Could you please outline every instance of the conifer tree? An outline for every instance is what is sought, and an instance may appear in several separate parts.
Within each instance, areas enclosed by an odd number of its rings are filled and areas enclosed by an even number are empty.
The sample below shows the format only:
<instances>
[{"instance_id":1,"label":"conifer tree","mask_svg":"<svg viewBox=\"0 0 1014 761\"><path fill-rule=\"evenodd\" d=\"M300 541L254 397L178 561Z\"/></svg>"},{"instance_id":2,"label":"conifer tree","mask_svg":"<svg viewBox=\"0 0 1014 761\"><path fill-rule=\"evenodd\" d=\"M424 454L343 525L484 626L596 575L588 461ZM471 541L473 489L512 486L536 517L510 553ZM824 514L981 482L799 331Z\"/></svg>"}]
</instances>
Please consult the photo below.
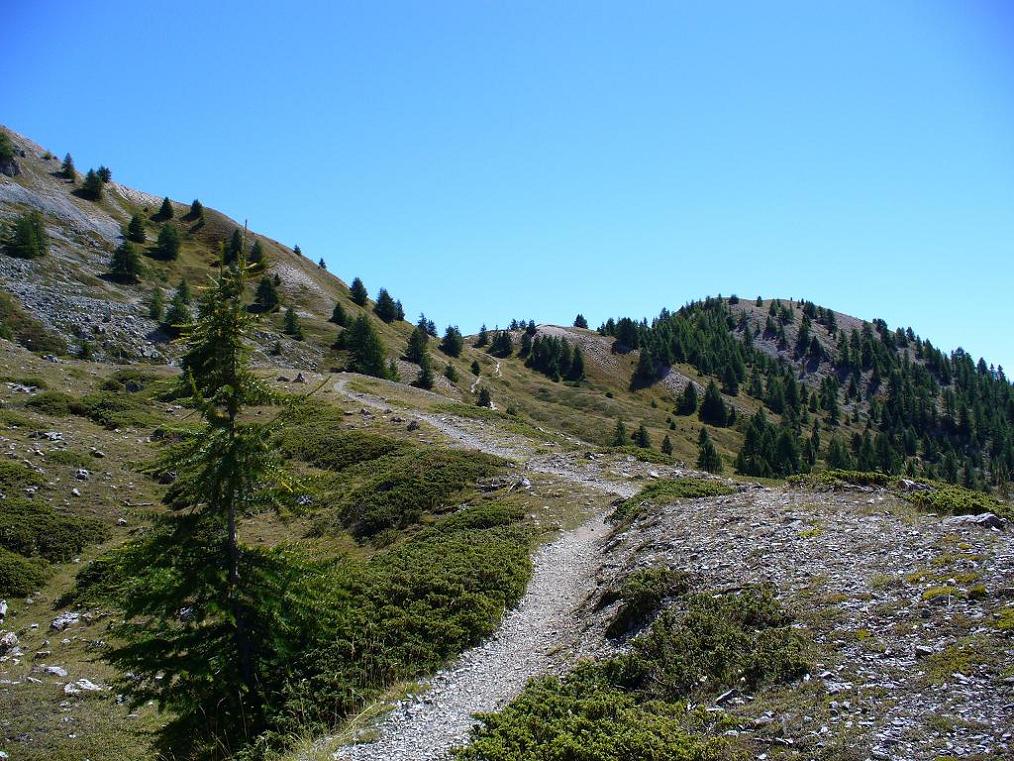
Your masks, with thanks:
<instances>
[{"instance_id":1,"label":"conifer tree","mask_svg":"<svg viewBox=\"0 0 1014 761\"><path fill-rule=\"evenodd\" d=\"M472 373L476 376L480 376L481 369L478 360L473 360L470 367Z\"/></svg>"},{"instance_id":2,"label":"conifer tree","mask_svg":"<svg viewBox=\"0 0 1014 761\"><path fill-rule=\"evenodd\" d=\"M567 379L575 382L579 382L584 379L585 374L583 354L580 348L576 346L574 349L569 370L566 375Z\"/></svg>"},{"instance_id":3,"label":"conifer tree","mask_svg":"<svg viewBox=\"0 0 1014 761\"><path fill-rule=\"evenodd\" d=\"M579 313L576 317L574 321L574 327L586 329L588 328L588 323L586 319L583 315Z\"/></svg>"},{"instance_id":4,"label":"conifer tree","mask_svg":"<svg viewBox=\"0 0 1014 761\"><path fill-rule=\"evenodd\" d=\"M126 230L125 237L132 242L142 244L146 242L146 235L143 220L139 214L134 214L129 222Z\"/></svg>"},{"instance_id":5,"label":"conifer tree","mask_svg":"<svg viewBox=\"0 0 1014 761\"><path fill-rule=\"evenodd\" d=\"M459 380L458 374L455 368L452 364L448 362L445 367L443 374L450 382L455 383Z\"/></svg>"},{"instance_id":6,"label":"conifer tree","mask_svg":"<svg viewBox=\"0 0 1014 761\"><path fill-rule=\"evenodd\" d=\"M702 426L698 441L698 452L697 467L709 473L717 474L722 472L723 467L721 458L710 437L705 427Z\"/></svg>"},{"instance_id":7,"label":"conifer tree","mask_svg":"<svg viewBox=\"0 0 1014 761\"><path fill-rule=\"evenodd\" d=\"M190 287L186 279L181 279L174 294L177 297L185 304L189 305L192 300L192 296Z\"/></svg>"},{"instance_id":8,"label":"conifer tree","mask_svg":"<svg viewBox=\"0 0 1014 761\"><path fill-rule=\"evenodd\" d=\"M655 382L657 378L657 372L652 354L648 347L642 347L640 353L637 366L632 381L632 387L636 388L648 386Z\"/></svg>"},{"instance_id":9,"label":"conifer tree","mask_svg":"<svg viewBox=\"0 0 1014 761\"><path fill-rule=\"evenodd\" d=\"M398 308L393 299L385 288L381 288L378 293L373 312L385 323L390 323L398 318Z\"/></svg>"},{"instance_id":10,"label":"conifer tree","mask_svg":"<svg viewBox=\"0 0 1014 761\"><path fill-rule=\"evenodd\" d=\"M424 351L419 361L419 371L414 385L427 390L432 388L434 383L434 376L432 368L432 362L428 351Z\"/></svg>"},{"instance_id":11,"label":"conifer tree","mask_svg":"<svg viewBox=\"0 0 1014 761\"><path fill-rule=\"evenodd\" d=\"M300 247L298 244L294 245L293 250L294 254L298 256L302 256L302 252Z\"/></svg>"},{"instance_id":12,"label":"conifer tree","mask_svg":"<svg viewBox=\"0 0 1014 761\"><path fill-rule=\"evenodd\" d=\"M416 326L408 339L404 357L408 362L421 363L423 357L427 355L429 337L424 328Z\"/></svg>"},{"instance_id":13,"label":"conifer tree","mask_svg":"<svg viewBox=\"0 0 1014 761\"><path fill-rule=\"evenodd\" d=\"M703 422L708 423L717 427L725 427L728 423L728 411L717 387L713 381L709 381L699 413L699 417Z\"/></svg>"},{"instance_id":14,"label":"conifer tree","mask_svg":"<svg viewBox=\"0 0 1014 761\"><path fill-rule=\"evenodd\" d=\"M6 132L0 131L0 162L9 162L15 160L16 154L14 146Z\"/></svg>"},{"instance_id":15,"label":"conifer tree","mask_svg":"<svg viewBox=\"0 0 1014 761\"><path fill-rule=\"evenodd\" d=\"M170 198L166 197L164 198L157 216L161 220L166 221L174 217L174 211Z\"/></svg>"},{"instance_id":16,"label":"conifer tree","mask_svg":"<svg viewBox=\"0 0 1014 761\"><path fill-rule=\"evenodd\" d=\"M298 315L293 307L289 306L286 310L284 317L284 332L293 338L298 341L302 341L304 336Z\"/></svg>"},{"instance_id":17,"label":"conifer tree","mask_svg":"<svg viewBox=\"0 0 1014 761\"><path fill-rule=\"evenodd\" d=\"M101 164L96 172L96 173L99 178L103 184L108 184L111 180L111 170L107 167Z\"/></svg>"},{"instance_id":18,"label":"conifer tree","mask_svg":"<svg viewBox=\"0 0 1014 761\"><path fill-rule=\"evenodd\" d=\"M621 419L618 419L613 436L610 442L610 446L617 447L627 446L627 434L625 425Z\"/></svg>"},{"instance_id":19,"label":"conifer tree","mask_svg":"<svg viewBox=\"0 0 1014 761\"><path fill-rule=\"evenodd\" d=\"M369 319L366 315L359 315L348 329L346 335L346 343L349 353L348 370L378 377L387 377L389 373L387 367L384 347Z\"/></svg>"},{"instance_id":20,"label":"conifer tree","mask_svg":"<svg viewBox=\"0 0 1014 761\"><path fill-rule=\"evenodd\" d=\"M45 256L48 252L48 240L42 216L39 212L34 210L26 212L17 218L5 242L5 250L12 256L19 258L31 259Z\"/></svg>"},{"instance_id":21,"label":"conifer tree","mask_svg":"<svg viewBox=\"0 0 1014 761\"><path fill-rule=\"evenodd\" d=\"M243 273L238 267L224 270L201 300L196 321L188 327L181 388L188 389L203 425L175 430L176 442L158 465L159 472L175 472L176 479L166 498L173 509L159 517L153 530L115 556L116 578L108 590L120 607L124 623L117 627L119 642L106 657L118 667L135 675L128 687L137 701L155 700L173 710L173 743L188 756L209 757L220 748L243 745L266 727L266 700L279 686L287 651L284 640L291 622L286 616L298 598L283 580L288 576L284 557L242 544L237 529L240 517L248 510L273 506L272 493L285 486L271 424L239 422L247 405L275 404L279 399L248 369L253 316L243 307Z\"/></svg>"},{"instance_id":22,"label":"conifer tree","mask_svg":"<svg viewBox=\"0 0 1014 761\"><path fill-rule=\"evenodd\" d=\"M192 219L202 219L204 216L204 209L203 204L197 199L193 199L188 216Z\"/></svg>"},{"instance_id":23,"label":"conifer tree","mask_svg":"<svg viewBox=\"0 0 1014 761\"><path fill-rule=\"evenodd\" d=\"M156 251L158 258L169 261L178 259L180 248L180 238L179 233L173 224L167 222L162 226L157 240Z\"/></svg>"},{"instance_id":24,"label":"conifer tree","mask_svg":"<svg viewBox=\"0 0 1014 761\"><path fill-rule=\"evenodd\" d=\"M355 277L350 287L350 296L352 301L359 306L365 306L368 298L368 293L362 281L359 277Z\"/></svg>"},{"instance_id":25,"label":"conifer tree","mask_svg":"<svg viewBox=\"0 0 1014 761\"><path fill-rule=\"evenodd\" d=\"M667 433L663 439L660 448L662 453L668 455L672 455L673 451L673 446L669 435Z\"/></svg>"},{"instance_id":26,"label":"conifer tree","mask_svg":"<svg viewBox=\"0 0 1014 761\"><path fill-rule=\"evenodd\" d=\"M124 240L112 255L109 266L111 279L124 283L136 283L140 278L142 269L140 256L135 246L128 240Z\"/></svg>"},{"instance_id":27,"label":"conifer tree","mask_svg":"<svg viewBox=\"0 0 1014 761\"><path fill-rule=\"evenodd\" d=\"M77 175L74 165L73 159L70 153L67 153L61 165L60 173L63 178L73 183L76 182Z\"/></svg>"},{"instance_id":28,"label":"conifer tree","mask_svg":"<svg viewBox=\"0 0 1014 761\"><path fill-rule=\"evenodd\" d=\"M482 387L480 390L477 402L477 406L489 408L492 408L492 399L489 391L486 387Z\"/></svg>"},{"instance_id":29,"label":"conifer tree","mask_svg":"<svg viewBox=\"0 0 1014 761\"><path fill-rule=\"evenodd\" d=\"M459 357L463 351L464 345L464 339L460 331L457 326L449 325L446 329L442 340L439 346L440 350L445 354L451 357Z\"/></svg>"},{"instance_id":30,"label":"conifer tree","mask_svg":"<svg viewBox=\"0 0 1014 761\"><path fill-rule=\"evenodd\" d=\"M634 441L637 446L641 448L647 449L651 448L651 443L649 434L644 424L640 424L638 429L634 436Z\"/></svg>"},{"instance_id":31,"label":"conifer tree","mask_svg":"<svg viewBox=\"0 0 1014 761\"><path fill-rule=\"evenodd\" d=\"M481 327L476 340L474 344L475 348L480 348L484 347L489 343L488 333L485 323Z\"/></svg>"},{"instance_id":32,"label":"conifer tree","mask_svg":"<svg viewBox=\"0 0 1014 761\"><path fill-rule=\"evenodd\" d=\"M161 322L164 314L165 305L164 304L164 297L161 288L156 287L153 291L149 299L148 308L148 312L149 318L157 322Z\"/></svg>"},{"instance_id":33,"label":"conifer tree","mask_svg":"<svg viewBox=\"0 0 1014 761\"><path fill-rule=\"evenodd\" d=\"M685 416L692 415L697 412L698 402L698 394L694 382L688 382L680 396L677 408L677 414Z\"/></svg>"},{"instance_id":34,"label":"conifer tree","mask_svg":"<svg viewBox=\"0 0 1014 761\"><path fill-rule=\"evenodd\" d=\"M319 259L318 266L320 269L327 270L326 261L322 257Z\"/></svg>"},{"instance_id":35,"label":"conifer tree","mask_svg":"<svg viewBox=\"0 0 1014 761\"><path fill-rule=\"evenodd\" d=\"M348 318L346 313L340 302L336 302L329 321L340 326L345 326Z\"/></svg>"},{"instance_id":36,"label":"conifer tree","mask_svg":"<svg viewBox=\"0 0 1014 761\"><path fill-rule=\"evenodd\" d=\"M233 230L228 243L223 249L223 256L222 261L226 266L238 261L243 252L243 238L242 233L239 228Z\"/></svg>"},{"instance_id":37,"label":"conifer tree","mask_svg":"<svg viewBox=\"0 0 1014 761\"><path fill-rule=\"evenodd\" d=\"M838 469L851 470L853 467L853 462L847 446L840 435L833 435L830 440L827 452L827 463L829 468Z\"/></svg>"},{"instance_id":38,"label":"conifer tree","mask_svg":"<svg viewBox=\"0 0 1014 761\"><path fill-rule=\"evenodd\" d=\"M489 353L496 357L505 358L510 357L513 353L513 342L508 331L504 330L496 332L489 349Z\"/></svg>"},{"instance_id":39,"label":"conifer tree","mask_svg":"<svg viewBox=\"0 0 1014 761\"><path fill-rule=\"evenodd\" d=\"M82 197L96 202L101 201L103 192L103 182L97 173L90 168L85 177L80 193Z\"/></svg>"},{"instance_id":40,"label":"conifer tree","mask_svg":"<svg viewBox=\"0 0 1014 761\"><path fill-rule=\"evenodd\" d=\"M264 312L271 312L278 308L280 301L276 288L273 281L270 277L265 276L260 279L255 293L254 304L257 311Z\"/></svg>"},{"instance_id":41,"label":"conifer tree","mask_svg":"<svg viewBox=\"0 0 1014 761\"><path fill-rule=\"evenodd\" d=\"M403 306L401 300L395 300L395 319L399 321L405 321L406 314Z\"/></svg>"},{"instance_id":42,"label":"conifer tree","mask_svg":"<svg viewBox=\"0 0 1014 761\"><path fill-rule=\"evenodd\" d=\"M248 257L248 264L253 267L262 267L265 263L265 254L263 246L259 239L255 239L250 249Z\"/></svg>"}]
</instances>

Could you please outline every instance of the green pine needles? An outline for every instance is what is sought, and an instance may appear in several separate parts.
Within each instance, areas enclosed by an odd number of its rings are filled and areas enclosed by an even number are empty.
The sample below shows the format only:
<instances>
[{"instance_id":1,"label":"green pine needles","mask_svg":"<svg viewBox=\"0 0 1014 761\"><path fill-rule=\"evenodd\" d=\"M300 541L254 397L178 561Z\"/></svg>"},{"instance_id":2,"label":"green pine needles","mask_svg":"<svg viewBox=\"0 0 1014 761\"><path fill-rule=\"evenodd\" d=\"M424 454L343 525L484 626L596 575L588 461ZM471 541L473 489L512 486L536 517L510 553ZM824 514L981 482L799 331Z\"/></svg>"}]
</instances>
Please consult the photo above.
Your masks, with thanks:
<instances>
[{"instance_id":1,"label":"green pine needles","mask_svg":"<svg viewBox=\"0 0 1014 761\"><path fill-rule=\"evenodd\" d=\"M287 622L301 610L290 585L300 566L281 554L243 546L236 530L242 513L279 507L279 496L290 489L275 448L275 423L243 422L243 411L250 406L277 405L285 401L249 371L250 335L257 318L244 305L245 264L242 260L222 271L200 299L193 322L183 328L186 346L180 390L188 392L201 424L173 431L174 443L154 468L177 476L165 499L171 509L141 541L92 567L91 577L103 577L126 621L117 629L123 643L109 652L108 660L136 677L128 686L135 702L153 700L176 715L165 736L178 756L214 757L227 754L254 738L266 725L266 698L287 655Z\"/></svg>"}]
</instances>

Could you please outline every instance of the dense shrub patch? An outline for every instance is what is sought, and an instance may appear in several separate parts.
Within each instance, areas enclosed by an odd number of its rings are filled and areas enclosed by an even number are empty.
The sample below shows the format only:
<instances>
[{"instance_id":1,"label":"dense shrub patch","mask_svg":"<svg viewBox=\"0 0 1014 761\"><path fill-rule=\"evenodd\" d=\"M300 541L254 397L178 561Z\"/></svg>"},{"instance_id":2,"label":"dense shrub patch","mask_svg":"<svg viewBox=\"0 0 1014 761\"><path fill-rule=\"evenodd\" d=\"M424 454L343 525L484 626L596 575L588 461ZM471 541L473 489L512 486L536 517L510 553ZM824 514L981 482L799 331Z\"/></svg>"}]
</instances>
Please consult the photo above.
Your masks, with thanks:
<instances>
[{"instance_id":1,"label":"dense shrub patch","mask_svg":"<svg viewBox=\"0 0 1014 761\"><path fill-rule=\"evenodd\" d=\"M621 603L606 631L608 637L619 637L643 625L662 608L666 599L681 595L687 592L690 586L690 578L687 573L663 567L640 569L635 571L625 578L618 588L607 590L600 600L599 607L604 607L619 599Z\"/></svg>"},{"instance_id":2,"label":"dense shrub patch","mask_svg":"<svg viewBox=\"0 0 1014 761\"><path fill-rule=\"evenodd\" d=\"M7 596L25 596L38 589L47 577L47 567L44 561L37 559L29 559L0 547L0 597Z\"/></svg>"},{"instance_id":3,"label":"dense shrub patch","mask_svg":"<svg viewBox=\"0 0 1014 761\"><path fill-rule=\"evenodd\" d=\"M733 754L724 740L698 733L682 701L709 699L743 679L751 689L796 679L806 670L806 644L801 635L789 627L793 619L778 603L769 587L749 587L736 594L691 593L659 616L646 633L634 639L629 653L602 662L583 665L563 679L552 677L532 681L517 699L500 712L482 715L469 745L454 752L458 761L560 761L610 761L621 758L631 761L703 761L729 758Z\"/></svg>"},{"instance_id":4,"label":"dense shrub patch","mask_svg":"<svg viewBox=\"0 0 1014 761\"><path fill-rule=\"evenodd\" d=\"M648 484L636 495L624 501L612 514L611 519L617 521L633 518L641 507L646 504L661 505L681 499L686 499L719 496L733 493L734 489L725 483L713 480L688 478L677 479L657 479Z\"/></svg>"},{"instance_id":5,"label":"dense shrub patch","mask_svg":"<svg viewBox=\"0 0 1014 761\"><path fill-rule=\"evenodd\" d=\"M69 560L81 551L85 546L102 541L107 533L103 525L94 519L60 514L47 505L35 501L23 499L7 499L0 515L0 546L12 552L31 557L38 556L50 561L59 562Z\"/></svg>"}]
</instances>

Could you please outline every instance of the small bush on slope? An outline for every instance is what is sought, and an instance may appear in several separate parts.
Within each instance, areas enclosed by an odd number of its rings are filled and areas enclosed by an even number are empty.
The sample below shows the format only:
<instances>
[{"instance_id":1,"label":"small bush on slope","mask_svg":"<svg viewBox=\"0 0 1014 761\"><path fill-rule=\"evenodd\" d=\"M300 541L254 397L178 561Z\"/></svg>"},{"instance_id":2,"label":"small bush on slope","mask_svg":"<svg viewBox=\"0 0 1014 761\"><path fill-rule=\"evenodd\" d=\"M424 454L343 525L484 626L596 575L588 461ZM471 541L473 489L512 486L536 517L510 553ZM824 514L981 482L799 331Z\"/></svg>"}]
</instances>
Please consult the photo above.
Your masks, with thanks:
<instances>
[{"instance_id":1,"label":"small bush on slope","mask_svg":"<svg viewBox=\"0 0 1014 761\"><path fill-rule=\"evenodd\" d=\"M690 578L687 573L663 567L638 569L625 578L618 588L607 590L601 599L598 607L602 608L617 600L621 600L621 604L605 632L610 637L619 637L643 625L662 608L666 599L678 596L688 592L690 585Z\"/></svg>"},{"instance_id":2,"label":"small bush on slope","mask_svg":"<svg viewBox=\"0 0 1014 761\"><path fill-rule=\"evenodd\" d=\"M39 556L50 561L67 561L88 545L102 541L106 535L104 528L98 521L88 518L60 514L47 505L32 500L7 498L0 516L0 547L24 556Z\"/></svg>"},{"instance_id":3,"label":"small bush on slope","mask_svg":"<svg viewBox=\"0 0 1014 761\"><path fill-rule=\"evenodd\" d=\"M48 576L46 564L40 559L29 559L0 547L0 597L9 596L19 597L25 596L38 589Z\"/></svg>"},{"instance_id":4,"label":"small bush on slope","mask_svg":"<svg viewBox=\"0 0 1014 761\"><path fill-rule=\"evenodd\" d=\"M677 479L657 479L643 487L638 494L625 500L610 517L615 522L633 518L644 503L659 505L682 499L687 499L718 496L733 493L734 489L722 482L712 480L687 478Z\"/></svg>"}]
</instances>

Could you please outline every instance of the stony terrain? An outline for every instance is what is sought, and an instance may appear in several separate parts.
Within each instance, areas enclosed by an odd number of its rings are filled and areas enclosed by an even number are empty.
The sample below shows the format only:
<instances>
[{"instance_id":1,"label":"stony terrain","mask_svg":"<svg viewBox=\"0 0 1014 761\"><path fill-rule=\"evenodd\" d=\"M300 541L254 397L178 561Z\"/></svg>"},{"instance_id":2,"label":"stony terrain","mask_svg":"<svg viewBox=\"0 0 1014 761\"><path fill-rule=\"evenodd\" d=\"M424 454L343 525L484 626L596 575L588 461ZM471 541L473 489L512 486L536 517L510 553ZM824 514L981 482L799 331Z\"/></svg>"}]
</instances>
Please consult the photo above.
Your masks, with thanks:
<instances>
[{"instance_id":1,"label":"stony terrain","mask_svg":"<svg viewBox=\"0 0 1014 761\"><path fill-rule=\"evenodd\" d=\"M964 517L948 518L917 512L888 492L870 490L829 493L758 488L732 496L691 501L651 511L623 532L603 571L604 578L636 567L662 564L691 571L709 588L728 588L756 582L774 582L797 612L818 647L819 659L811 680L819 684L816 699L801 697L799 705L782 711L776 733L771 732L762 709L747 700L731 708L748 732L760 727L764 737L814 752L833 740L863 750L860 758L887 759L981 758L1008 757L1014 744L1014 658L1010 631L1001 631L998 615L1014 599L1014 549L1009 526L982 526Z\"/></svg>"}]
</instances>

